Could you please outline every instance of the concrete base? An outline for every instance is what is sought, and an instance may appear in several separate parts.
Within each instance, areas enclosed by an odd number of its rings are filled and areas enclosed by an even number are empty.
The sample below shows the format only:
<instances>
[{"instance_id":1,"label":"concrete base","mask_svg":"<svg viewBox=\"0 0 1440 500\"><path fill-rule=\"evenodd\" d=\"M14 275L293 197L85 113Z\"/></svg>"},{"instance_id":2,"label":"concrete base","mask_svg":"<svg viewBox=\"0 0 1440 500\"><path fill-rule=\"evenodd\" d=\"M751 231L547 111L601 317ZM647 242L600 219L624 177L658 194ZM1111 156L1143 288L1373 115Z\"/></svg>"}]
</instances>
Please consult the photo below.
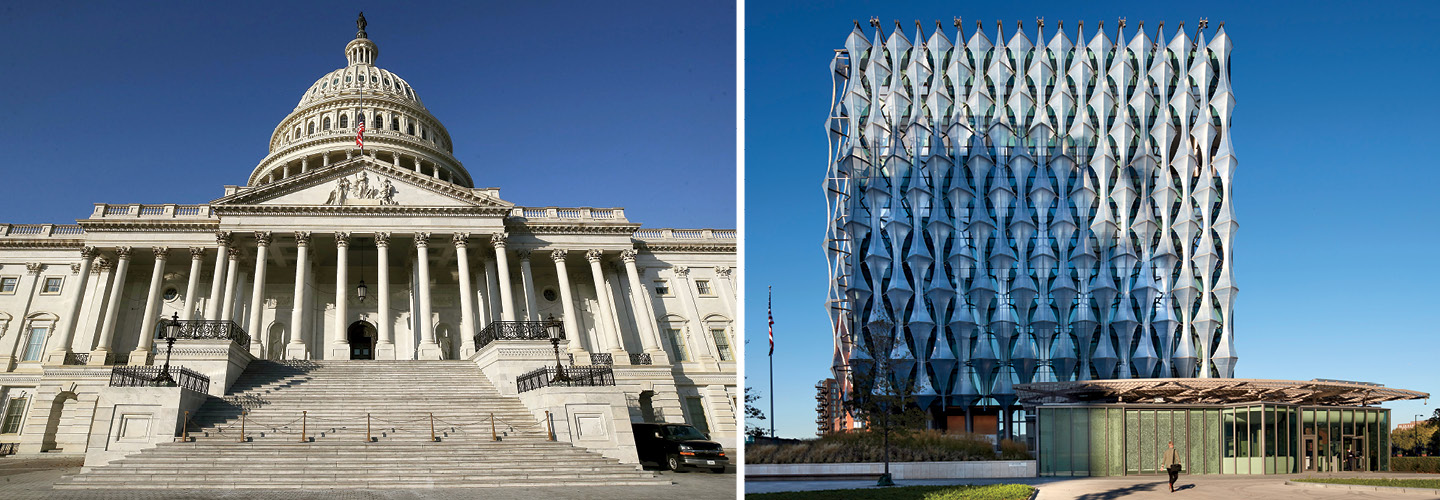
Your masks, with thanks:
<instances>
[{"instance_id":1,"label":"concrete base","mask_svg":"<svg viewBox=\"0 0 1440 500\"><path fill-rule=\"evenodd\" d=\"M138 349L129 353L128 364L130 366L144 366L153 364L153 357L150 350L142 350Z\"/></svg>"},{"instance_id":2,"label":"concrete base","mask_svg":"<svg viewBox=\"0 0 1440 500\"><path fill-rule=\"evenodd\" d=\"M93 366L102 366L110 364L109 361L113 355L113 353L104 347L98 347L91 352L86 365Z\"/></svg>"},{"instance_id":3,"label":"concrete base","mask_svg":"<svg viewBox=\"0 0 1440 500\"><path fill-rule=\"evenodd\" d=\"M610 351L613 365L631 365L629 353L623 350L617 349Z\"/></svg>"},{"instance_id":4,"label":"concrete base","mask_svg":"<svg viewBox=\"0 0 1440 500\"><path fill-rule=\"evenodd\" d=\"M351 359L351 349L348 343L331 343L328 349L327 360L346 360Z\"/></svg>"},{"instance_id":5,"label":"concrete base","mask_svg":"<svg viewBox=\"0 0 1440 500\"><path fill-rule=\"evenodd\" d=\"M44 355L43 364L46 366L62 366L70 352L68 348L53 350Z\"/></svg>"},{"instance_id":6,"label":"concrete base","mask_svg":"<svg viewBox=\"0 0 1440 500\"><path fill-rule=\"evenodd\" d=\"M421 360L440 360L444 358L443 352L438 344L431 342L432 343L427 343L423 342L418 347L418 358Z\"/></svg>"},{"instance_id":7,"label":"concrete base","mask_svg":"<svg viewBox=\"0 0 1440 500\"><path fill-rule=\"evenodd\" d=\"M618 387L545 387L520 394L520 399L535 416L537 421L552 424L557 441L569 443L629 464L638 464L639 460L631 427L625 394Z\"/></svg>"},{"instance_id":8,"label":"concrete base","mask_svg":"<svg viewBox=\"0 0 1440 500\"><path fill-rule=\"evenodd\" d=\"M286 359L291 360L308 360L309 356L308 347L302 343L289 343L286 347Z\"/></svg>"},{"instance_id":9,"label":"concrete base","mask_svg":"<svg viewBox=\"0 0 1440 500\"><path fill-rule=\"evenodd\" d=\"M915 479L1005 478L1025 478L1036 477L1038 463L1033 460L997 460L993 461L928 462L890 462L890 470L894 480ZM760 476L773 480L784 480L783 476L808 477L854 475L858 474L877 475L884 472L884 463L836 463L832 464L746 464L745 476Z\"/></svg>"},{"instance_id":10,"label":"concrete base","mask_svg":"<svg viewBox=\"0 0 1440 500\"><path fill-rule=\"evenodd\" d=\"M374 359L379 360L396 360L396 346L392 343L380 343L375 346Z\"/></svg>"},{"instance_id":11,"label":"concrete base","mask_svg":"<svg viewBox=\"0 0 1440 500\"><path fill-rule=\"evenodd\" d=\"M100 391L90 431L85 467L96 467L155 446L160 443L173 441L180 431L183 416L187 411L193 414L209 397L205 394L178 387L107 387Z\"/></svg>"}]
</instances>

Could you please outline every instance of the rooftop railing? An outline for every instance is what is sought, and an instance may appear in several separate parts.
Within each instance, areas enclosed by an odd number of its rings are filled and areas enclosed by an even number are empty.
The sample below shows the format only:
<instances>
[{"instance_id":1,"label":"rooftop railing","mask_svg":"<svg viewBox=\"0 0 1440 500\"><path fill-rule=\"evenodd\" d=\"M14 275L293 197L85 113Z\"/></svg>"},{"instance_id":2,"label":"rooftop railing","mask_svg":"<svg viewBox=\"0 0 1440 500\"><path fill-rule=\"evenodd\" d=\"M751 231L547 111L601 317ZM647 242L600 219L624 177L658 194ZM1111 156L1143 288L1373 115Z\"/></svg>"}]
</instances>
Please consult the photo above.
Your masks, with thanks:
<instances>
[{"instance_id":1,"label":"rooftop railing","mask_svg":"<svg viewBox=\"0 0 1440 500\"><path fill-rule=\"evenodd\" d=\"M0 236L23 237L54 237L77 236L84 234L83 229L78 225L38 224L0 224Z\"/></svg>"},{"instance_id":2,"label":"rooftop railing","mask_svg":"<svg viewBox=\"0 0 1440 500\"><path fill-rule=\"evenodd\" d=\"M640 229L633 233L634 238L645 240L726 240L733 241L736 237L736 230L730 229L685 229L657 228L655 229Z\"/></svg>"},{"instance_id":3,"label":"rooftop railing","mask_svg":"<svg viewBox=\"0 0 1440 500\"><path fill-rule=\"evenodd\" d=\"M514 207L511 212L511 216L539 222L552 221L591 221L614 222L626 222L623 208L604 208L582 207L575 208L557 207Z\"/></svg>"},{"instance_id":4,"label":"rooftop railing","mask_svg":"<svg viewBox=\"0 0 1440 500\"><path fill-rule=\"evenodd\" d=\"M109 204L97 203L90 219L204 219L214 217L210 205L189 205L167 204L154 205L138 204Z\"/></svg>"}]
</instances>

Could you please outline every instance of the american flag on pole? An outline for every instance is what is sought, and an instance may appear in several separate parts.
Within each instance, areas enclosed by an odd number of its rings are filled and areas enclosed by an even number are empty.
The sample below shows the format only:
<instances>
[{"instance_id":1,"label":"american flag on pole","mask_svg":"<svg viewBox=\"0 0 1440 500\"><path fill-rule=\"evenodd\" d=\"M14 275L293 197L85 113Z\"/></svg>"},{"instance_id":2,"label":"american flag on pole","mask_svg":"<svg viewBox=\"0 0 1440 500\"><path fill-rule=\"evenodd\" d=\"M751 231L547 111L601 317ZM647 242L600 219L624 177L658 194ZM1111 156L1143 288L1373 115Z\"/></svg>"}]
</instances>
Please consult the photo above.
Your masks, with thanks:
<instances>
[{"instance_id":1,"label":"american flag on pole","mask_svg":"<svg viewBox=\"0 0 1440 500\"><path fill-rule=\"evenodd\" d=\"M774 345L773 327L774 323L773 316L773 289L768 291L767 298L767 312L769 328L768 335L769 333L769 355L773 357Z\"/></svg>"},{"instance_id":2,"label":"american flag on pole","mask_svg":"<svg viewBox=\"0 0 1440 500\"><path fill-rule=\"evenodd\" d=\"M357 147L363 149L363 134L365 130L365 124L364 120L362 116L358 123L356 141Z\"/></svg>"}]
</instances>

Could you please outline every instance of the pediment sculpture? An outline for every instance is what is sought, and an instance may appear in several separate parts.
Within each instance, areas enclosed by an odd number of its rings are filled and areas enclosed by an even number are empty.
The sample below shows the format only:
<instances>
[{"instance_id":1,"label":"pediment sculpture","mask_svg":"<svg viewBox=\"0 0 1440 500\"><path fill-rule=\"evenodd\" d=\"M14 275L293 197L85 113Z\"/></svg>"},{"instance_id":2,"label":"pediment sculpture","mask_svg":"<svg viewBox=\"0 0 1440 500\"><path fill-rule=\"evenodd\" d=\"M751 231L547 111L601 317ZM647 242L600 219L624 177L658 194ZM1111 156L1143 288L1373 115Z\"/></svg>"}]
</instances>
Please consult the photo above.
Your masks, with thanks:
<instances>
[{"instance_id":1,"label":"pediment sculpture","mask_svg":"<svg viewBox=\"0 0 1440 500\"><path fill-rule=\"evenodd\" d=\"M331 192L325 204L330 206L349 205L397 205L394 199L396 189L390 180L382 177L382 182L378 185L371 185L370 181L366 172L362 171L356 174L354 181L347 177L342 177L336 180L336 186Z\"/></svg>"}]
</instances>

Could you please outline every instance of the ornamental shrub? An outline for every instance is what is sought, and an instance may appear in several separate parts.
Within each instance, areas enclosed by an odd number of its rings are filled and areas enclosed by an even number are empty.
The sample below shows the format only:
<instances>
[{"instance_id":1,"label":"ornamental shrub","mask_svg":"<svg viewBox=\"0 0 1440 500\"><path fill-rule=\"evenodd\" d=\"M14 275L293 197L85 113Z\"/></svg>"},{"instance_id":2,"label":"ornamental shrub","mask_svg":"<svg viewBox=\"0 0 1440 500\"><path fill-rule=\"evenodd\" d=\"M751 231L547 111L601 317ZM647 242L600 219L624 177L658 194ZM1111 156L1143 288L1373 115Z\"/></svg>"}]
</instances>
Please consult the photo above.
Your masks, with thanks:
<instances>
[{"instance_id":1,"label":"ornamental shrub","mask_svg":"<svg viewBox=\"0 0 1440 500\"><path fill-rule=\"evenodd\" d=\"M1391 472L1414 472L1440 474L1440 457L1391 457Z\"/></svg>"}]
</instances>

